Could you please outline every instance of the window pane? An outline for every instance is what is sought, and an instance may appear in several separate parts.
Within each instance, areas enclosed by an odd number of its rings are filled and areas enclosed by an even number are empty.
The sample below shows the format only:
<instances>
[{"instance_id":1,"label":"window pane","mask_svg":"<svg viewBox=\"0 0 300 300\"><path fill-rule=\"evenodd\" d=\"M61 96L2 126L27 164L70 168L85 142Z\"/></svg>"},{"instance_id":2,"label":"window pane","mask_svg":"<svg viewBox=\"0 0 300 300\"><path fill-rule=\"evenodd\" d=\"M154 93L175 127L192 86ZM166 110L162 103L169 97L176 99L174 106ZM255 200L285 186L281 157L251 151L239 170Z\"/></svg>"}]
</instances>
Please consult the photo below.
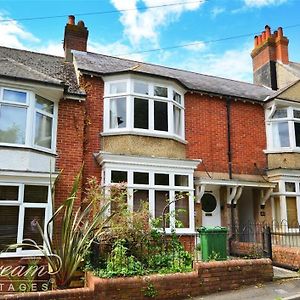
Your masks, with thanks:
<instances>
[{"instance_id":1,"label":"window pane","mask_svg":"<svg viewBox=\"0 0 300 300\"><path fill-rule=\"evenodd\" d=\"M51 149L52 133L52 118L41 114L36 112L35 136L35 144L39 146Z\"/></svg>"},{"instance_id":2,"label":"window pane","mask_svg":"<svg viewBox=\"0 0 300 300\"><path fill-rule=\"evenodd\" d=\"M111 99L110 102L110 128L125 128L126 126L126 98L117 98L115 99Z\"/></svg>"},{"instance_id":3,"label":"window pane","mask_svg":"<svg viewBox=\"0 0 300 300\"><path fill-rule=\"evenodd\" d=\"M294 110L293 113L294 114L294 118L299 118L300 120L300 110Z\"/></svg>"},{"instance_id":4,"label":"window pane","mask_svg":"<svg viewBox=\"0 0 300 300\"><path fill-rule=\"evenodd\" d=\"M286 118L287 116L287 110L285 109L277 109L274 114L272 118L274 119L279 118Z\"/></svg>"},{"instance_id":5,"label":"window pane","mask_svg":"<svg viewBox=\"0 0 300 300\"><path fill-rule=\"evenodd\" d=\"M166 206L168 202L169 196L169 192L167 191L155 191L155 218L161 218L163 213L163 211ZM166 211L165 209L166 221L166 226L167 228L170 227L169 216L167 215L166 214L169 214L169 206L167 206ZM162 222L160 222L159 226L162 227Z\"/></svg>"},{"instance_id":6,"label":"window pane","mask_svg":"<svg viewBox=\"0 0 300 300\"><path fill-rule=\"evenodd\" d=\"M3 94L3 100L11 102L24 103L26 103L26 95L28 95L24 92L16 91L12 90L4 89Z\"/></svg>"},{"instance_id":7,"label":"window pane","mask_svg":"<svg viewBox=\"0 0 300 300\"><path fill-rule=\"evenodd\" d=\"M36 105L35 103L36 108L52 114L53 114L54 107L54 103L53 102L46 99L40 96L36 95Z\"/></svg>"},{"instance_id":8,"label":"window pane","mask_svg":"<svg viewBox=\"0 0 300 300\"><path fill-rule=\"evenodd\" d=\"M273 139L274 147L288 147L290 146L289 137L289 133L288 122L283 122L279 123L274 123L273 126Z\"/></svg>"},{"instance_id":9,"label":"window pane","mask_svg":"<svg viewBox=\"0 0 300 300\"><path fill-rule=\"evenodd\" d=\"M46 186L41 186L27 185L25 186L24 197L24 202L37 203L47 203L48 201L48 187Z\"/></svg>"},{"instance_id":10,"label":"window pane","mask_svg":"<svg viewBox=\"0 0 300 300\"><path fill-rule=\"evenodd\" d=\"M125 82L118 82L116 83L111 83L110 86L110 94L112 94L125 93L127 89L127 83Z\"/></svg>"},{"instance_id":11,"label":"window pane","mask_svg":"<svg viewBox=\"0 0 300 300\"><path fill-rule=\"evenodd\" d=\"M149 191L147 190L135 190L133 196L133 211L137 212L137 211L141 210L144 206L145 205L149 204Z\"/></svg>"},{"instance_id":12,"label":"window pane","mask_svg":"<svg viewBox=\"0 0 300 300\"><path fill-rule=\"evenodd\" d=\"M111 183L114 183L127 182L127 172L125 171L111 171Z\"/></svg>"},{"instance_id":13,"label":"window pane","mask_svg":"<svg viewBox=\"0 0 300 300\"><path fill-rule=\"evenodd\" d=\"M296 197L286 197L287 213L288 223L288 227L291 228L299 228L298 226L297 209L296 201Z\"/></svg>"},{"instance_id":14,"label":"window pane","mask_svg":"<svg viewBox=\"0 0 300 300\"><path fill-rule=\"evenodd\" d=\"M155 174L155 185L169 185L169 174Z\"/></svg>"},{"instance_id":15,"label":"window pane","mask_svg":"<svg viewBox=\"0 0 300 300\"><path fill-rule=\"evenodd\" d=\"M182 223L181 225L183 226L175 226L178 227L189 228L189 198L188 193L185 192L185 193L176 192L175 195L176 199L178 199L175 203L176 220L181 222Z\"/></svg>"},{"instance_id":16,"label":"window pane","mask_svg":"<svg viewBox=\"0 0 300 300\"><path fill-rule=\"evenodd\" d=\"M0 251L6 249L8 245L17 243L18 222L19 214L19 207L11 206L0 206Z\"/></svg>"},{"instance_id":17,"label":"window pane","mask_svg":"<svg viewBox=\"0 0 300 300\"><path fill-rule=\"evenodd\" d=\"M181 103L181 95L178 93L174 91L173 92L173 100L179 103L180 105Z\"/></svg>"},{"instance_id":18,"label":"window pane","mask_svg":"<svg viewBox=\"0 0 300 300\"><path fill-rule=\"evenodd\" d=\"M291 182L286 182L285 185L285 191L288 192L293 192L297 191L295 189L295 183Z\"/></svg>"},{"instance_id":19,"label":"window pane","mask_svg":"<svg viewBox=\"0 0 300 300\"><path fill-rule=\"evenodd\" d=\"M138 128L147 129L149 128L148 115L148 100L136 98L134 100L134 128Z\"/></svg>"},{"instance_id":20,"label":"window pane","mask_svg":"<svg viewBox=\"0 0 300 300\"><path fill-rule=\"evenodd\" d=\"M14 107L4 105L0 105L0 142L6 143L25 144L26 119L26 108Z\"/></svg>"},{"instance_id":21,"label":"window pane","mask_svg":"<svg viewBox=\"0 0 300 300\"><path fill-rule=\"evenodd\" d=\"M25 208L24 226L23 233L23 240L26 239L30 239L34 241L39 245L43 245L43 240L39 231L38 226L39 225L40 226L42 230L44 230L45 210L44 208ZM32 247L24 247L21 249L32 250Z\"/></svg>"},{"instance_id":22,"label":"window pane","mask_svg":"<svg viewBox=\"0 0 300 300\"><path fill-rule=\"evenodd\" d=\"M155 130L168 131L168 110L167 103L163 102L155 101L154 104L154 128Z\"/></svg>"},{"instance_id":23,"label":"window pane","mask_svg":"<svg viewBox=\"0 0 300 300\"><path fill-rule=\"evenodd\" d=\"M19 188L18 186L4 186L0 185L0 200L3 201L7 201L18 200L18 196Z\"/></svg>"},{"instance_id":24,"label":"window pane","mask_svg":"<svg viewBox=\"0 0 300 300\"><path fill-rule=\"evenodd\" d=\"M174 129L174 133L178 135L181 135L181 122L182 124L181 117L181 109L177 108L179 107L173 106L173 119L174 125L173 123Z\"/></svg>"},{"instance_id":25,"label":"window pane","mask_svg":"<svg viewBox=\"0 0 300 300\"><path fill-rule=\"evenodd\" d=\"M300 123L296 123L295 121L294 125L295 127L295 132L296 146L299 147L300 147Z\"/></svg>"},{"instance_id":26,"label":"window pane","mask_svg":"<svg viewBox=\"0 0 300 300\"><path fill-rule=\"evenodd\" d=\"M133 178L134 184L149 184L149 174L147 173L138 172L134 172L134 180Z\"/></svg>"},{"instance_id":27,"label":"window pane","mask_svg":"<svg viewBox=\"0 0 300 300\"><path fill-rule=\"evenodd\" d=\"M188 186L188 175L175 175L175 186Z\"/></svg>"},{"instance_id":28,"label":"window pane","mask_svg":"<svg viewBox=\"0 0 300 300\"><path fill-rule=\"evenodd\" d=\"M149 93L149 89L148 84L142 82L134 81L134 92L136 93L148 95Z\"/></svg>"},{"instance_id":29,"label":"window pane","mask_svg":"<svg viewBox=\"0 0 300 300\"><path fill-rule=\"evenodd\" d=\"M155 86L154 89L154 96L158 96L168 98L168 89L165 87Z\"/></svg>"},{"instance_id":30,"label":"window pane","mask_svg":"<svg viewBox=\"0 0 300 300\"><path fill-rule=\"evenodd\" d=\"M280 198L278 197L274 197L274 205L275 217L276 225L280 225L282 220L281 219L280 201Z\"/></svg>"}]
</instances>

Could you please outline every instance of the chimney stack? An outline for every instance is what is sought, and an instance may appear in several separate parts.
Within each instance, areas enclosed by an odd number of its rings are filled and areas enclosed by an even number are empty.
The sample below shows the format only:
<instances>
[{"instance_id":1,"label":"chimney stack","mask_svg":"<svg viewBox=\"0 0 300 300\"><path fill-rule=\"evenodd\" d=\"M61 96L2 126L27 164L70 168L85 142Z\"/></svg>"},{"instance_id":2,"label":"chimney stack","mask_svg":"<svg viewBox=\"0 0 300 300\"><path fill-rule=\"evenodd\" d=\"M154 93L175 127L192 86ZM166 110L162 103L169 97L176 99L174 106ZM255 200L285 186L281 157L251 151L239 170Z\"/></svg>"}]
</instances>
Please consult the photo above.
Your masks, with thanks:
<instances>
[{"instance_id":1,"label":"chimney stack","mask_svg":"<svg viewBox=\"0 0 300 300\"><path fill-rule=\"evenodd\" d=\"M64 37L64 41L63 45L65 53L65 60L69 62L73 61L72 60L72 55L71 50L83 51L86 52L87 50L88 31L83 21L78 21L77 26L75 23L75 16L71 15L68 18L68 22L65 27Z\"/></svg>"},{"instance_id":2,"label":"chimney stack","mask_svg":"<svg viewBox=\"0 0 300 300\"><path fill-rule=\"evenodd\" d=\"M280 26L277 31L272 34L271 29L267 24L264 30L261 35L254 37L254 48L251 53L252 60L253 66L253 71L254 83L267 86L276 91L278 87L277 83L276 64L277 62L281 62L283 64L289 64L288 47L289 40L283 35L283 30Z\"/></svg>"}]
</instances>

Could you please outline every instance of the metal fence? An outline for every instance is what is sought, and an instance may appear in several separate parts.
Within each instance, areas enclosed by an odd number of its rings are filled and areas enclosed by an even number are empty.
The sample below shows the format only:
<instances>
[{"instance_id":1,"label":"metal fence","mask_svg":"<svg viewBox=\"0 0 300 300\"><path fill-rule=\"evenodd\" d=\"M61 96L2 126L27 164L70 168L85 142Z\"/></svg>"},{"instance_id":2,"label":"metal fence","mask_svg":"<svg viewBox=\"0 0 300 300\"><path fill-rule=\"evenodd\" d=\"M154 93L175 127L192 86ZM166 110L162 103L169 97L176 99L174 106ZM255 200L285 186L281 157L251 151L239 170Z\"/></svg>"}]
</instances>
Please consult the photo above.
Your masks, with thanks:
<instances>
[{"instance_id":1,"label":"metal fence","mask_svg":"<svg viewBox=\"0 0 300 300\"><path fill-rule=\"evenodd\" d=\"M254 223L250 222L246 223L238 224L231 226L231 235L232 239L241 242L255 243L259 244L263 243L265 239L264 234L269 227L270 232L272 245L278 245L286 247L300 247L300 230L299 223L292 223L284 220L280 222L274 221L270 223Z\"/></svg>"}]
</instances>

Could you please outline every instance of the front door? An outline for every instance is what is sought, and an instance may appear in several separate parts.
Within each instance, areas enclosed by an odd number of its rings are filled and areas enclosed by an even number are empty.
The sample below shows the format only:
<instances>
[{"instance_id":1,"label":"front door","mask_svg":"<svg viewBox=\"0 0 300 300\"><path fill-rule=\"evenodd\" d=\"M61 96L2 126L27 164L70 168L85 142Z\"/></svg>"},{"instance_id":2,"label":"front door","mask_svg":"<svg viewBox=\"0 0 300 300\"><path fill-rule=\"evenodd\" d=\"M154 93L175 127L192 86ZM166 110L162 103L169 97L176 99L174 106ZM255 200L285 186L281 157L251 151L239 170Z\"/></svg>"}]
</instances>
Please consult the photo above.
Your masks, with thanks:
<instances>
[{"instance_id":1,"label":"front door","mask_svg":"<svg viewBox=\"0 0 300 300\"><path fill-rule=\"evenodd\" d=\"M205 192L201 199L202 213L202 226L221 226L221 217L219 187L217 188L211 188L209 187Z\"/></svg>"}]
</instances>

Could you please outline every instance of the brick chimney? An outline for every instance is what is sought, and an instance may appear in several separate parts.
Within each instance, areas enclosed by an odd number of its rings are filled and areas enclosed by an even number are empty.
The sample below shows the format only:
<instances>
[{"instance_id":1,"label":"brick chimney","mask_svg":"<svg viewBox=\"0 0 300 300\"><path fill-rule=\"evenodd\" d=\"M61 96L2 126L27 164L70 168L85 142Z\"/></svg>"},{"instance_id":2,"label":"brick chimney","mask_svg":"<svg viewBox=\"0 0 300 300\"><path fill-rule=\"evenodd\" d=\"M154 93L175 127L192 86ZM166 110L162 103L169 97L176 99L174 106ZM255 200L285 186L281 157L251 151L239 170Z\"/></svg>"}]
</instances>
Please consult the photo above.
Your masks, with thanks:
<instances>
[{"instance_id":1,"label":"brick chimney","mask_svg":"<svg viewBox=\"0 0 300 300\"><path fill-rule=\"evenodd\" d=\"M87 51L87 47L88 33L89 33L83 21L78 21L77 26L75 23L75 16L71 15L68 18L68 22L65 27L64 40L63 46L64 48L66 61L72 61L72 55L71 50L86 51Z\"/></svg>"},{"instance_id":2,"label":"brick chimney","mask_svg":"<svg viewBox=\"0 0 300 300\"><path fill-rule=\"evenodd\" d=\"M280 26L277 31L271 32L271 28L267 25L261 35L254 37L254 48L251 53L252 60L253 66L253 73L254 83L267 86L274 90L278 89L277 81L276 66L277 62L284 64L289 64L288 45L289 41L283 34L283 30Z\"/></svg>"}]
</instances>

